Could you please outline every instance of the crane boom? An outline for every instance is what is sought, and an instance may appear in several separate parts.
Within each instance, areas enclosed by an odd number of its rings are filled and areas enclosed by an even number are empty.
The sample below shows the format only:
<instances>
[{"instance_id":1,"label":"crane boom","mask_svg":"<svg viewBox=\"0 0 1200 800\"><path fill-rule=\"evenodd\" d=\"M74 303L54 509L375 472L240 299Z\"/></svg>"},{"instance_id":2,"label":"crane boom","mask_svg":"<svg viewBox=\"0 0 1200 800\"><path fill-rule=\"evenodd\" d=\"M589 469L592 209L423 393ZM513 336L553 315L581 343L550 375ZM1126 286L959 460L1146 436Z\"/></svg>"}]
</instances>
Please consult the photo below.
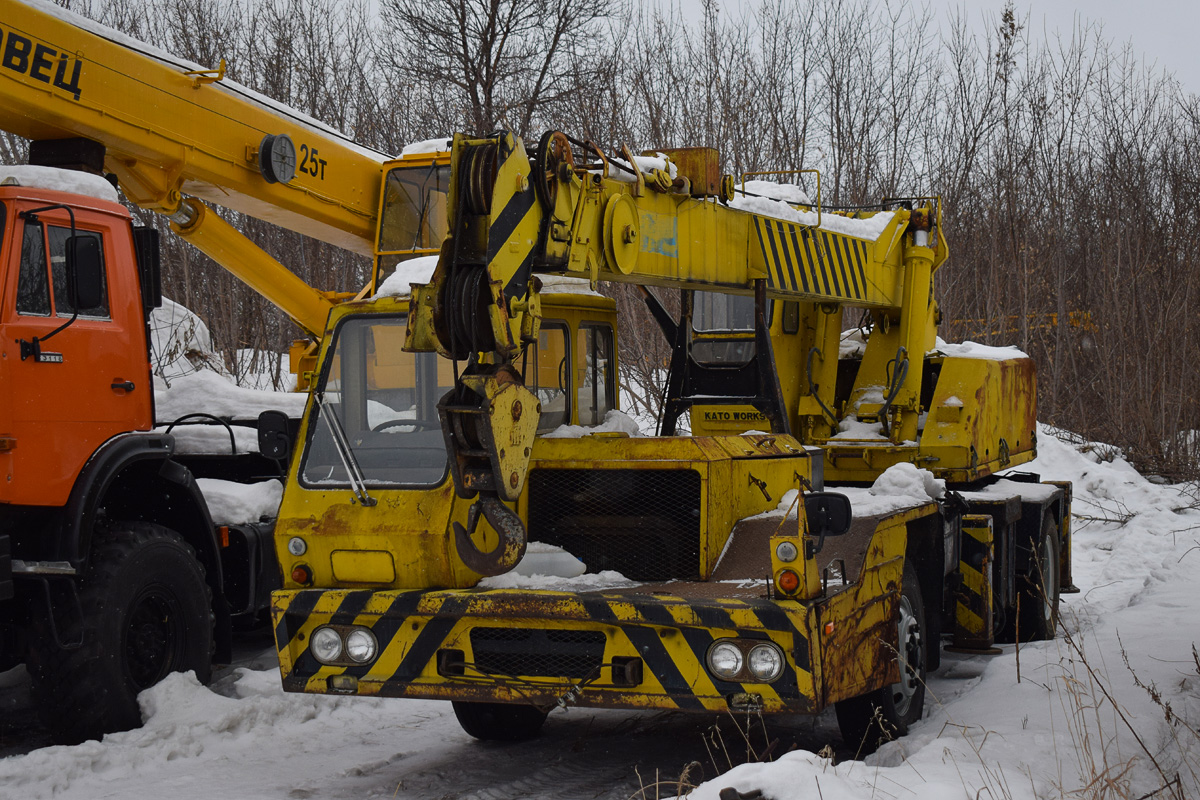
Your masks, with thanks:
<instances>
[{"instance_id":1,"label":"crane boom","mask_svg":"<svg viewBox=\"0 0 1200 800\"><path fill-rule=\"evenodd\" d=\"M127 198L139 206L172 216L183 236L261 292L310 332L321 333L331 301L242 237L232 226L219 226L216 214L205 214L199 198L364 255L373 254L384 155L358 145L336 131L224 78L224 68L206 71L41 0L0 0L0 105L5 111L2 129L36 141L84 137L105 146L104 170L116 175Z\"/></svg>"}]
</instances>

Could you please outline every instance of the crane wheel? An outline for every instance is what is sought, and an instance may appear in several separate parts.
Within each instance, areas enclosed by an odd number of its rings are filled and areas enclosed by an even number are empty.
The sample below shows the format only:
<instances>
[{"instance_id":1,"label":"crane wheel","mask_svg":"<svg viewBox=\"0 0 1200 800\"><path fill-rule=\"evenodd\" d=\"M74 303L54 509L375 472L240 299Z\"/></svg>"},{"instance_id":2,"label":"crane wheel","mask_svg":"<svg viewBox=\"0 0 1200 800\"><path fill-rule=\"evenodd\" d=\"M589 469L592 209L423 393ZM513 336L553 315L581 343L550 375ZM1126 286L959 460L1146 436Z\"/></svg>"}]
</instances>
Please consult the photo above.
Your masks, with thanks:
<instances>
[{"instance_id":1,"label":"crane wheel","mask_svg":"<svg viewBox=\"0 0 1200 800\"><path fill-rule=\"evenodd\" d=\"M898 655L900 680L896 683L854 698L836 703L836 715L845 744L863 754L871 753L884 743L907 734L910 725L921 719L924 704L927 652L924 606L916 572L906 560L902 581L902 587L897 619L899 650Z\"/></svg>"},{"instance_id":2,"label":"crane wheel","mask_svg":"<svg viewBox=\"0 0 1200 800\"><path fill-rule=\"evenodd\" d=\"M454 701L452 705L455 715L464 731L474 738L487 741L521 741L531 739L539 735L548 713L529 705L515 705L495 703L479 703Z\"/></svg>"},{"instance_id":3,"label":"crane wheel","mask_svg":"<svg viewBox=\"0 0 1200 800\"><path fill-rule=\"evenodd\" d=\"M1021 641L1036 641L1053 639L1056 631L1060 595L1059 564L1060 549L1058 527L1053 516L1047 513L1044 518L1040 538L1034 545L1029 574L1018 577L1018 592L1020 596L1019 627Z\"/></svg>"},{"instance_id":4,"label":"crane wheel","mask_svg":"<svg viewBox=\"0 0 1200 800\"><path fill-rule=\"evenodd\" d=\"M211 594L203 569L190 546L173 530L148 522L114 523L94 544L87 571L78 589L82 617L82 645L74 649L60 649L50 632L49 609L40 608L28 660L34 697L43 721L58 744L72 744L140 726L142 720L136 695L174 672L193 670L201 682L209 681L214 642ZM65 633L65 639L79 639L79 629Z\"/></svg>"}]
</instances>

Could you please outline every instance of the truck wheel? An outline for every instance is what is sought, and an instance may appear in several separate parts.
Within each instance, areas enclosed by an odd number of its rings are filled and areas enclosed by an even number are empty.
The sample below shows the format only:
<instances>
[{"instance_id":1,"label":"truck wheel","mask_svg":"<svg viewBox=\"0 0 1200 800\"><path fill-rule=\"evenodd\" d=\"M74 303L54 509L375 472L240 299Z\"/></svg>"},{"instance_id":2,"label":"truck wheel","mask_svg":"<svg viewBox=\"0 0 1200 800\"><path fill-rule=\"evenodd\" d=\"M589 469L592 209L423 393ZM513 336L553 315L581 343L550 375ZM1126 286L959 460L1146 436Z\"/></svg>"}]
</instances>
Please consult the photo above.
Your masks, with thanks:
<instances>
[{"instance_id":1,"label":"truck wheel","mask_svg":"<svg viewBox=\"0 0 1200 800\"><path fill-rule=\"evenodd\" d=\"M911 563L905 563L897 620L899 651L897 655L900 679L897 683L835 704L837 718L844 742L864 753L872 752L881 744L907 734L909 726L921 718L925 694L926 660L925 614L919 584Z\"/></svg>"},{"instance_id":2,"label":"truck wheel","mask_svg":"<svg viewBox=\"0 0 1200 800\"><path fill-rule=\"evenodd\" d=\"M180 535L162 526L144 522L123 522L114 524L93 546L89 567L79 587L83 645L75 650L61 650L54 641L44 607L39 611L28 657L34 696L44 723L58 743L71 744L100 737L105 733L131 729L142 724L136 695L174 672L192 670L201 682L209 681L214 638L211 596L204 570Z\"/></svg>"},{"instance_id":3,"label":"truck wheel","mask_svg":"<svg viewBox=\"0 0 1200 800\"><path fill-rule=\"evenodd\" d=\"M522 741L536 737L542 728L548 713L529 705L518 705L454 701L452 705L455 715L464 731L474 738L487 741Z\"/></svg>"},{"instance_id":4,"label":"truck wheel","mask_svg":"<svg viewBox=\"0 0 1200 800\"><path fill-rule=\"evenodd\" d=\"M1059 564L1060 545L1057 525L1053 517L1048 514L1044 518L1041 535L1032 558L1029 574L1018 578L1018 591L1020 598L1020 637L1022 641L1033 641L1053 639L1056 631L1060 595Z\"/></svg>"}]
</instances>

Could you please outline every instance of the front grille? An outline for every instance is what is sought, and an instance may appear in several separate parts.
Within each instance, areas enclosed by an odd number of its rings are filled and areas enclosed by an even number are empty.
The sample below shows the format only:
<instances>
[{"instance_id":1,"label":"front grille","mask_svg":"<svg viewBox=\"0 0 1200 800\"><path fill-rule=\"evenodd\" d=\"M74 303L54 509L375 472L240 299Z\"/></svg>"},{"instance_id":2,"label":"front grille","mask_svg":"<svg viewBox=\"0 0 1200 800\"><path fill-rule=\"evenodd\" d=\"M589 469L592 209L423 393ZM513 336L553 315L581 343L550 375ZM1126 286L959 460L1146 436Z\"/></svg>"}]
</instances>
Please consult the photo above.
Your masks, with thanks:
<instances>
[{"instance_id":1,"label":"front grille","mask_svg":"<svg viewBox=\"0 0 1200 800\"><path fill-rule=\"evenodd\" d=\"M570 630L507 628L473 628L470 633L475 669L484 673L516 676L586 678L592 675L603 663L605 636L603 632Z\"/></svg>"},{"instance_id":2,"label":"front grille","mask_svg":"<svg viewBox=\"0 0 1200 800\"><path fill-rule=\"evenodd\" d=\"M563 548L585 563L590 573L614 569L632 580L647 581L700 578L700 529L701 475L693 470L573 470L535 469L529 476L529 538Z\"/></svg>"}]
</instances>

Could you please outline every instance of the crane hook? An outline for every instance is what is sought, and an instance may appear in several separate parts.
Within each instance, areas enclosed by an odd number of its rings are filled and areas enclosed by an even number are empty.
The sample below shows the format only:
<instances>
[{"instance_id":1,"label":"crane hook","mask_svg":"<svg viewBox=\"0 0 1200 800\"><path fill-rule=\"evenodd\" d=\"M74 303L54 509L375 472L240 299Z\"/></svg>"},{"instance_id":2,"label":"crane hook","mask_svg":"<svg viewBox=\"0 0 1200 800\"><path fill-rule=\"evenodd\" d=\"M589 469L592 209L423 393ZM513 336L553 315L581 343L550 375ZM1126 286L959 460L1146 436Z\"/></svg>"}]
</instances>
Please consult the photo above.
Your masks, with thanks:
<instances>
[{"instance_id":1,"label":"crane hook","mask_svg":"<svg viewBox=\"0 0 1200 800\"><path fill-rule=\"evenodd\" d=\"M502 503L494 493L480 492L478 500L469 508L467 528L457 522L453 523L455 542L459 558L469 569L486 577L496 576L510 571L523 557L527 544L526 530L517 514ZM481 511L488 523L498 534L499 540L495 548L486 552L480 550L471 537L477 526Z\"/></svg>"}]
</instances>

